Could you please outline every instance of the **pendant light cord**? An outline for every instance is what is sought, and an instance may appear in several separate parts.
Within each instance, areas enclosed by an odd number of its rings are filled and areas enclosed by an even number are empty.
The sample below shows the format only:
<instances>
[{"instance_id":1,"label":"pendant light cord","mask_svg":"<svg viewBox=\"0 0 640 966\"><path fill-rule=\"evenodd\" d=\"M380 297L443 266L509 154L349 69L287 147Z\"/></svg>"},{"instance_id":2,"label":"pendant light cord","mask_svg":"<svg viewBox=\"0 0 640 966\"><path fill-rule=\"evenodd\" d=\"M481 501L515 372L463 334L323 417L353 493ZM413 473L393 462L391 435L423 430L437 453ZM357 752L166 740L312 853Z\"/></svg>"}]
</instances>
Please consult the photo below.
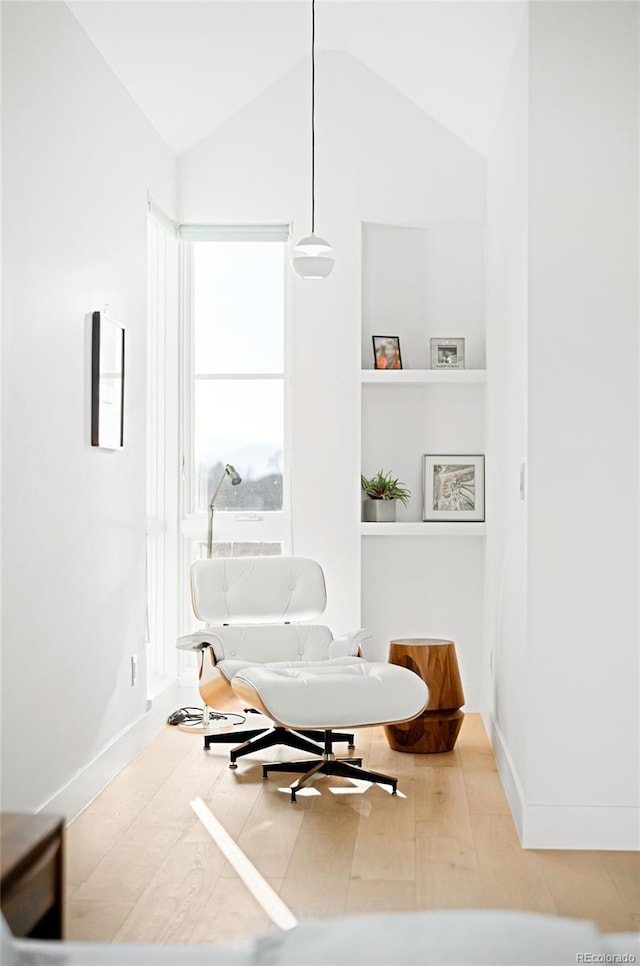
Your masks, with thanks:
<instances>
[{"instance_id":1,"label":"pendant light cord","mask_svg":"<svg viewBox=\"0 0 640 966\"><path fill-rule=\"evenodd\" d=\"M311 233L313 234L315 230L315 0L312 0L312 40L311 63L311 148L312 152L311 165Z\"/></svg>"},{"instance_id":2,"label":"pendant light cord","mask_svg":"<svg viewBox=\"0 0 640 966\"><path fill-rule=\"evenodd\" d=\"M292 257L292 265L294 270L299 277L305 279L317 279L326 278L332 271L334 264L334 259L323 253L332 251L331 246L323 239L315 236L315 31L315 0L311 0L311 13L312 17L311 34L311 235L302 239L295 247L295 251L303 254Z\"/></svg>"}]
</instances>

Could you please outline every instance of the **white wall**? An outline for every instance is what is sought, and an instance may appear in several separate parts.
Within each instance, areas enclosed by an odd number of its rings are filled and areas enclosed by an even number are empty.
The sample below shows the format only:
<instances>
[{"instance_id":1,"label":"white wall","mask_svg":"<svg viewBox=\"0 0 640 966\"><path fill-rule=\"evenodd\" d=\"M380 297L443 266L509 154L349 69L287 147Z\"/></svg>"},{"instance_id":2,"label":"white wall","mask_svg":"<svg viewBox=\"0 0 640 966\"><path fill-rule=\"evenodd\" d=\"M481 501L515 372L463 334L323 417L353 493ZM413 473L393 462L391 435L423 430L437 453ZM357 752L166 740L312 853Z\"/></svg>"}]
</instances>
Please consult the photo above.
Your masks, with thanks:
<instances>
[{"instance_id":1,"label":"white wall","mask_svg":"<svg viewBox=\"0 0 640 966\"><path fill-rule=\"evenodd\" d=\"M497 405L491 409L493 440L500 439L508 517L489 563L492 582L494 618L489 628L497 659L494 707L501 770L512 795L525 847L638 848L639 731L638 702L638 6L630 3L531 4L526 56L521 46L511 79L509 97L492 164L494 191L490 208L495 270L504 273L521 336L526 293L527 341L525 356L518 341L518 370L526 357L526 402L517 386L501 378L496 399L515 414L515 433L505 435ZM526 522L517 508L515 471L519 452L526 448L528 469ZM501 613L509 618L506 628L496 610L501 548L511 573L502 590ZM494 284L493 336L500 336L505 315ZM512 108L527 98L529 110L526 133ZM524 173L528 174L527 209L523 203ZM514 210L524 219L510 220Z\"/></svg>"},{"instance_id":2,"label":"white wall","mask_svg":"<svg viewBox=\"0 0 640 966\"><path fill-rule=\"evenodd\" d=\"M146 190L169 211L175 210L175 161L98 54L65 6L58 3L3 3L3 139L6 147L3 159L3 582L2 665L3 809L37 810L145 710L144 637L145 553L145 370ZM105 305L126 327L125 449L112 453L90 447L90 334L86 314ZM141 670L137 686L130 685L129 659L137 653Z\"/></svg>"},{"instance_id":3,"label":"white wall","mask_svg":"<svg viewBox=\"0 0 640 966\"><path fill-rule=\"evenodd\" d=\"M484 163L479 156L359 62L342 53L325 52L316 60L316 230L333 244L336 262L332 276L320 283L292 281L293 356L293 475L294 551L321 560L329 582L327 621L336 632L360 624L360 477L361 469L359 372L362 364L361 289L362 224L466 227L477 233L484 223ZM294 239L308 233L310 204L309 63L297 67L179 161L179 217L182 222L292 222ZM380 639L389 639L389 618L396 614L395 634L406 633L409 619L417 634L423 615L413 594L411 616L392 606L384 615L368 605L378 598L381 578L389 591L388 579L375 567L375 551L363 563L365 590L362 617ZM425 357L406 365L425 365L428 325L424 313L427 268L424 261L415 269L414 282L421 291L422 318L412 320L414 345ZM403 324L404 306L390 272L386 280L391 335ZM418 475L424 440L417 437L415 425L399 422L394 430L414 447ZM419 560L413 574L417 582L429 582L429 561ZM408 566L400 567L392 593L401 592ZM484 359L483 337L479 331L474 353ZM476 573L476 563L462 564L466 576ZM419 513L421 483L417 480L415 510ZM446 260L446 244L437 249Z\"/></svg>"},{"instance_id":4,"label":"white wall","mask_svg":"<svg viewBox=\"0 0 640 966\"><path fill-rule=\"evenodd\" d=\"M409 226L368 223L363 225L362 250L362 369L374 369L372 335L400 335L403 368L430 369L430 338L465 338L465 368L470 369L485 369L485 224L450 224Z\"/></svg>"},{"instance_id":5,"label":"white wall","mask_svg":"<svg viewBox=\"0 0 640 966\"><path fill-rule=\"evenodd\" d=\"M495 746L498 756L507 748L511 761L511 775L519 790L506 783L517 824L521 826L522 784L526 782L526 741L528 710L521 701L526 689L527 659L527 569L526 565L527 531L526 504L520 493L521 465L527 461L527 394L528 156L528 20L524 16L505 91L502 112L489 155L487 173L488 213L487 248L487 354L488 373L487 396L487 515L491 523L487 533L484 679L486 683L485 707L491 712L497 733Z\"/></svg>"},{"instance_id":6,"label":"white wall","mask_svg":"<svg viewBox=\"0 0 640 966\"><path fill-rule=\"evenodd\" d=\"M554 805L573 813L578 833L596 839L596 822L605 833L603 811L607 812L608 832L620 842L633 836L638 846L639 741L638 696L638 358L638 5L630 3L535 4L530 15L529 338L529 633L528 696L532 706L544 689L546 707L528 746L528 797L537 810L529 819L528 839L543 837L553 823Z\"/></svg>"}]
</instances>

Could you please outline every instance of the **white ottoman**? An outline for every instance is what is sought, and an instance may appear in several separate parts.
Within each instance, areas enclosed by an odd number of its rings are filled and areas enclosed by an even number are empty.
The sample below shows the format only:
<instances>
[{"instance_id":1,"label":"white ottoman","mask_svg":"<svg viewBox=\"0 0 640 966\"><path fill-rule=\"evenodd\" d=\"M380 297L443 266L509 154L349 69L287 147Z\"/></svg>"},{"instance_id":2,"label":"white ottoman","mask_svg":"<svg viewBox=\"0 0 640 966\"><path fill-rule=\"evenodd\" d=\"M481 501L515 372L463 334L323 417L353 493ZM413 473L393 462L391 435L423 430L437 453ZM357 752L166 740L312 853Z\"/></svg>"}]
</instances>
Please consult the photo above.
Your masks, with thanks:
<instances>
[{"instance_id":1,"label":"white ottoman","mask_svg":"<svg viewBox=\"0 0 640 966\"><path fill-rule=\"evenodd\" d=\"M263 777L267 778L270 771L306 773L291 788L291 801L296 802L296 791L322 775L336 775L390 785L394 795L397 790L397 778L363 770L361 758L336 759L332 750L332 732L334 728L354 728L407 721L421 714L428 702L428 689L424 681L415 673L405 668L381 662L369 662L362 659L345 658L319 664L295 666L256 665L240 671L232 678L231 687L241 700L261 711L282 726L294 730L318 729L324 732L324 752L320 761L280 762L263 765Z\"/></svg>"}]
</instances>

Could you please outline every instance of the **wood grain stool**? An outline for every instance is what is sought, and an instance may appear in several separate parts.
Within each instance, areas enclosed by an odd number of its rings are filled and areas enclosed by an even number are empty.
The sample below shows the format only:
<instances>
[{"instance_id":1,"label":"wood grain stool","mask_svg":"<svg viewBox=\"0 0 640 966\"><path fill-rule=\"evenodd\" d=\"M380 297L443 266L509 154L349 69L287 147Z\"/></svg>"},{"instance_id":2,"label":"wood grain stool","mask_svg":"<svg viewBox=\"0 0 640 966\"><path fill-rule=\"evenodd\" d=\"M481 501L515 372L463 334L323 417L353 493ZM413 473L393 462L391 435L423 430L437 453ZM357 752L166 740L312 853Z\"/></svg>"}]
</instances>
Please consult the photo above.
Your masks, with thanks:
<instances>
[{"instance_id":1,"label":"wood grain stool","mask_svg":"<svg viewBox=\"0 0 640 966\"><path fill-rule=\"evenodd\" d=\"M428 638L407 638L390 642L389 662L413 670L426 682L429 689L429 700L426 710L418 717L410 721L384 726L389 745L395 751L416 753L441 753L453 750L464 716L460 708L465 702L454 642Z\"/></svg>"}]
</instances>

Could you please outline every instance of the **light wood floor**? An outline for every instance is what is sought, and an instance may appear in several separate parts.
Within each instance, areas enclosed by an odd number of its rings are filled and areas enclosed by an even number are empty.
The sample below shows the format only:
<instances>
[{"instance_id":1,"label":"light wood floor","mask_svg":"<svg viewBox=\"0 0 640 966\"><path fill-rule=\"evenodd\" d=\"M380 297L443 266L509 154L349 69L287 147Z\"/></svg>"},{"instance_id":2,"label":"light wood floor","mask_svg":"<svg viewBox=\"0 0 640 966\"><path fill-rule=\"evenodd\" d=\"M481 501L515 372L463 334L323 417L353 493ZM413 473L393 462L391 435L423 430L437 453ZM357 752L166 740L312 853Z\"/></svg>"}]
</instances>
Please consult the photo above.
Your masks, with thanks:
<instances>
[{"instance_id":1,"label":"light wood floor","mask_svg":"<svg viewBox=\"0 0 640 966\"><path fill-rule=\"evenodd\" d=\"M348 782L325 778L316 786L322 794L292 803L278 789L296 777L275 775L262 782L261 761L306 756L278 749L242 759L236 772L228 768L228 745L203 751L201 738L167 726L70 825L67 831L67 938L74 939L242 944L275 928L221 854L188 804L199 795L298 919L368 912L470 907L515 909L591 919L604 931L626 931L640 928L640 889L638 853L521 850L480 716L466 715L456 750L446 755L412 755L390 752L380 727L358 731L355 741L367 767L399 776L404 797L393 797L374 785L363 794L333 795L328 788Z\"/></svg>"}]
</instances>

